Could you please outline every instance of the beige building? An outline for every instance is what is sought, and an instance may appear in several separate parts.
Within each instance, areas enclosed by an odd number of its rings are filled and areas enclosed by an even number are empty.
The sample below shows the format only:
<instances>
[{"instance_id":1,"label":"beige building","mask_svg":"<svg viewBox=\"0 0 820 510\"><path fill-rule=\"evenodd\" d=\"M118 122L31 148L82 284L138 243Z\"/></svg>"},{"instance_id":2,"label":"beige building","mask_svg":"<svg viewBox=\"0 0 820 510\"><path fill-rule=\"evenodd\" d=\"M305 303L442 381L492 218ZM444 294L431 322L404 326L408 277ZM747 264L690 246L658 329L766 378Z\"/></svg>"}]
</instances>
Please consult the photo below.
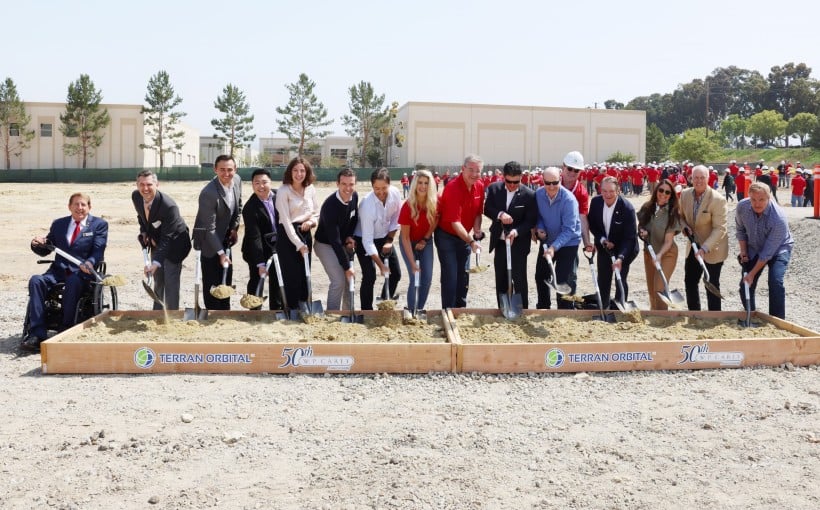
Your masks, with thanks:
<instances>
[{"instance_id":1,"label":"beige building","mask_svg":"<svg viewBox=\"0 0 820 510\"><path fill-rule=\"evenodd\" d=\"M638 162L645 159L646 115L643 111L473 104L408 102L399 109L395 134L404 135L403 146L391 145L389 157L391 166L411 167L419 163L430 165L455 165L460 163L466 154L479 154L487 165L502 165L508 161L515 160L526 166L542 166L560 164L565 154L572 150L579 150L588 162L603 161L616 151L633 154Z\"/></svg>"},{"instance_id":2,"label":"beige building","mask_svg":"<svg viewBox=\"0 0 820 510\"><path fill-rule=\"evenodd\" d=\"M321 140L313 140L307 143L304 152L307 157L313 156L322 159L333 158L343 165L350 165L357 157L358 151L355 138L347 136L335 136L331 135ZM286 165L297 153L296 146L286 137L259 138L260 152L272 157L273 165Z\"/></svg>"},{"instance_id":3,"label":"beige building","mask_svg":"<svg viewBox=\"0 0 820 510\"><path fill-rule=\"evenodd\" d=\"M102 145L96 149L94 156L87 159L87 168L150 168L159 167L159 153L154 150L140 148L140 144L150 143L147 137L140 105L102 104L107 110L111 119L109 126L104 130ZM32 117L28 128L35 130L35 136L32 140L29 148L24 150L20 157L12 157L12 169L81 168L82 164L81 156L66 156L62 150L65 139L60 131L60 115L65 113L65 103L25 102L26 111ZM198 130L180 123L180 129L185 132L183 149L165 153L165 166L194 166L199 164L199 135Z\"/></svg>"}]
</instances>

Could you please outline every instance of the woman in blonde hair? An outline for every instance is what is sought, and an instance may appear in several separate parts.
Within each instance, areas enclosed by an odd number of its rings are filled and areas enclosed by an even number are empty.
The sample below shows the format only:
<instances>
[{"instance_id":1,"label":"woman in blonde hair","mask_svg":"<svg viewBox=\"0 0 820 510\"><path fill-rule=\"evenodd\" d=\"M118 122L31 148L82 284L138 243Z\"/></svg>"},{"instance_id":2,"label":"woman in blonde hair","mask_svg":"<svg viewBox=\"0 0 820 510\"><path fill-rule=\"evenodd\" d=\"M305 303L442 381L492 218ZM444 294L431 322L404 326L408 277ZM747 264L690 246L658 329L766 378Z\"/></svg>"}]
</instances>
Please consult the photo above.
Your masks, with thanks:
<instances>
[{"instance_id":1,"label":"woman in blonde hair","mask_svg":"<svg viewBox=\"0 0 820 510\"><path fill-rule=\"evenodd\" d=\"M434 183L432 174L427 170L418 170L412 180L408 197L402 206L399 215L401 250L410 278L407 302L409 310L424 309L432 280L433 258L433 244L431 240L432 234L437 225L437 203L435 190L430 188ZM418 303L416 303L415 288L415 278L418 273L419 283Z\"/></svg>"}]
</instances>

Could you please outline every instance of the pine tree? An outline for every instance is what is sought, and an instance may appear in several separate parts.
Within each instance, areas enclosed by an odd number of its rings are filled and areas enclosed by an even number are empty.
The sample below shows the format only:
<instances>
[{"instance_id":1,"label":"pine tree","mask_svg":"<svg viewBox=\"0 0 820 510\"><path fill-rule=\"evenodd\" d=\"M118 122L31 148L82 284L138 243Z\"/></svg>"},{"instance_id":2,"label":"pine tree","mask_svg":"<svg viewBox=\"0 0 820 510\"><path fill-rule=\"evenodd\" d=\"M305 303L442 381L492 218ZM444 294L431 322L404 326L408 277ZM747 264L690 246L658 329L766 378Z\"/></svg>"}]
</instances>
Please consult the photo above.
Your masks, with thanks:
<instances>
[{"instance_id":1,"label":"pine tree","mask_svg":"<svg viewBox=\"0 0 820 510\"><path fill-rule=\"evenodd\" d=\"M277 119L278 131L286 135L292 143L297 144L297 150L299 157L303 155L306 144L310 141L325 138L331 132L320 129L332 124L333 119L328 119L328 112L323 103L319 101L314 92L315 84L306 74L300 73L298 82L286 85L290 95L288 104L284 107L277 107L276 112L284 118Z\"/></svg>"},{"instance_id":2,"label":"pine tree","mask_svg":"<svg viewBox=\"0 0 820 510\"><path fill-rule=\"evenodd\" d=\"M176 150L181 150L184 145L184 131L178 129L177 124L186 113L171 111L181 104L182 100L175 92L166 71L161 70L149 79L145 101L149 105L142 107L141 111L145 116L146 133L151 143L147 144L140 144L141 148L154 150L159 154L160 168L164 168L164 154Z\"/></svg>"},{"instance_id":3,"label":"pine tree","mask_svg":"<svg viewBox=\"0 0 820 510\"><path fill-rule=\"evenodd\" d=\"M384 106L385 94L379 96L375 94L372 85L368 82L361 81L359 84L349 87L350 101L349 106L351 115L343 115L343 124L347 126L345 130L348 135L356 137L357 145L361 148L360 157L360 166L365 167L368 159L375 160L371 154L374 150L378 151L378 145L373 142L380 129L388 120L388 112Z\"/></svg>"},{"instance_id":4,"label":"pine tree","mask_svg":"<svg viewBox=\"0 0 820 510\"><path fill-rule=\"evenodd\" d=\"M26 113L24 105L18 94L16 86L11 78L7 78L4 82L0 84L0 140L5 158L5 169L11 169L11 156L19 157L24 149L28 148L35 134L34 130L27 129L32 117Z\"/></svg>"},{"instance_id":5,"label":"pine tree","mask_svg":"<svg viewBox=\"0 0 820 510\"><path fill-rule=\"evenodd\" d=\"M236 149L246 147L248 142L253 141L256 136L249 133L253 128L254 116L249 114L250 108L246 100L245 94L234 85L228 84L223 90L222 95L218 97L214 104L215 108L224 115L221 119L212 119L211 124L218 131L222 133L229 144L230 154L233 156Z\"/></svg>"},{"instance_id":6,"label":"pine tree","mask_svg":"<svg viewBox=\"0 0 820 510\"><path fill-rule=\"evenodd\" d=\"M66 104L66 113L60 115L61 124L60 131L67 138L77 138L76 142L67 142L63 144L63 152L69 156L80 155L83 169L87 168L87 158L94 157L96 150L102 143L104 135L103 131L110 123L110 117L106 109L101 107L102 95L101 91L96 89L94 84L88 75L81 74L80 78L69 85Z\"/></svg>"}]
</instances>

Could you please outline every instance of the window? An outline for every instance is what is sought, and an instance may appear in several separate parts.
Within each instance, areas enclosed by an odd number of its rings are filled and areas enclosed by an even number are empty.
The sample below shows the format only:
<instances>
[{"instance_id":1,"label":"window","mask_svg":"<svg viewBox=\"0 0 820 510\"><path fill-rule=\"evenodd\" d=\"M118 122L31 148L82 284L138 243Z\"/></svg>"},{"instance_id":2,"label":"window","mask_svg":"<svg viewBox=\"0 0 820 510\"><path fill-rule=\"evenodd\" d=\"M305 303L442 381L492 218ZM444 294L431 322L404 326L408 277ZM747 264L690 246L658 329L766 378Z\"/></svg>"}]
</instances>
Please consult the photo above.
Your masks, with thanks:
<instances>
[{"instance_id":1,"label":"window","mask_svg":"<svg viewBox=\"0 0 820 510\"><path fill-rule=\"evenodd\" d=\"M348 149L330 149L330 157L342 160L346 160L348 156Z\"/></svg>"},{"instance_id":2,"label":"window","mask_svg":"<svg viewBox=\"0 0 820 510\"><path fill-rule=\"evenodd\" d=\"M48 123L41 123L40 126L40 136L43 137L52 137L52 124Z\"/></svg>"},{"instance_id":3,"label":"window","mask_svg":"<svg viewBox=\"0 0 820 510\"><path fill-rule=\"evenodd\" d=\"M10 123L9 126L9 136L20 136L20 133L19 124L15 123Z\"/></svg>"}]
</instances>

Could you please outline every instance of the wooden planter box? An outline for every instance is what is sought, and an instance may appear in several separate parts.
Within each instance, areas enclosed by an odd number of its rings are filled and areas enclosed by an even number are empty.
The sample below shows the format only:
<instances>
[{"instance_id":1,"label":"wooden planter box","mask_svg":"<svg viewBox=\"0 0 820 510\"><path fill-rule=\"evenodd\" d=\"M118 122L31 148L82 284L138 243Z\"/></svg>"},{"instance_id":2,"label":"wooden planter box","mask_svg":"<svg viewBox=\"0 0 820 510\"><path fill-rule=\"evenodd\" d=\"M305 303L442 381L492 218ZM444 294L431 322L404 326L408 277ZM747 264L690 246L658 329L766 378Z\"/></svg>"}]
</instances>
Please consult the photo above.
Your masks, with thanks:
<instances>
[{"instance_id":1,"label":"wooden planter box","mask_svg":"<svg viewBox=\"0 0 820 510\"><path fill-rule=\"evenodd\" d=\"M409 343L346 343L343 339L337 342L309 342L278 343L245 341L207 342L177 341L173 338L162 341L143 341L139 332L127 332L128 338L119 338L115 341L75 341L83 331L98 322L117 317L151 320L162 320L162 311L109 311L66 330L41 344L42 370L44 374L77 373L387 373L410 373L451 372L455 370L455 355L449 325L445 322L441 338L431 338L431 342ZM209 319L221 318L275 321L273 311L210 311ZM170 321L181 321L183 311L169 312ZM429 311L429 320L441 320L441 312ZM367 318L384 312L374 311L357 311ZM340 316L337 312L328 316Z\"/></svg>"},{"instance_id":2,"label":"wooden planter box","mask_svg":"<svg viewBox=\"0 0 820 510\"><path fill-rule=\"evenodd\" d=\"M632 341L627 337L619 337L614 327L612 341L596 341L550 342L547 334L543 342L509 343L474 343L462 341L462 332L457 325L453 329L456 348L456 372L512 373L541 372L576 372L732 368L756 366L775 366L788 362L796 366L820 364L820 334L797 325L759 312L753 312L752 317L753 323L769 323L789 333L786 338L754 338L678 340L671 338L667 341ZM642 311L642 317L680 317L725 319L734 325L740 319L745 319L745 312ZM574 317L589 319L600 312L592 311L525 310L524 315L538 315L551 318ZM462 314L469 314L498 317L498 321L504 321L498 310L474 309L455 309L446 311L450 320L454 321ZM622 314L615 312L618 321L626 320ZM740 328L738 336L742 338L744 330Z\"/></svg>"}]
</instances>

